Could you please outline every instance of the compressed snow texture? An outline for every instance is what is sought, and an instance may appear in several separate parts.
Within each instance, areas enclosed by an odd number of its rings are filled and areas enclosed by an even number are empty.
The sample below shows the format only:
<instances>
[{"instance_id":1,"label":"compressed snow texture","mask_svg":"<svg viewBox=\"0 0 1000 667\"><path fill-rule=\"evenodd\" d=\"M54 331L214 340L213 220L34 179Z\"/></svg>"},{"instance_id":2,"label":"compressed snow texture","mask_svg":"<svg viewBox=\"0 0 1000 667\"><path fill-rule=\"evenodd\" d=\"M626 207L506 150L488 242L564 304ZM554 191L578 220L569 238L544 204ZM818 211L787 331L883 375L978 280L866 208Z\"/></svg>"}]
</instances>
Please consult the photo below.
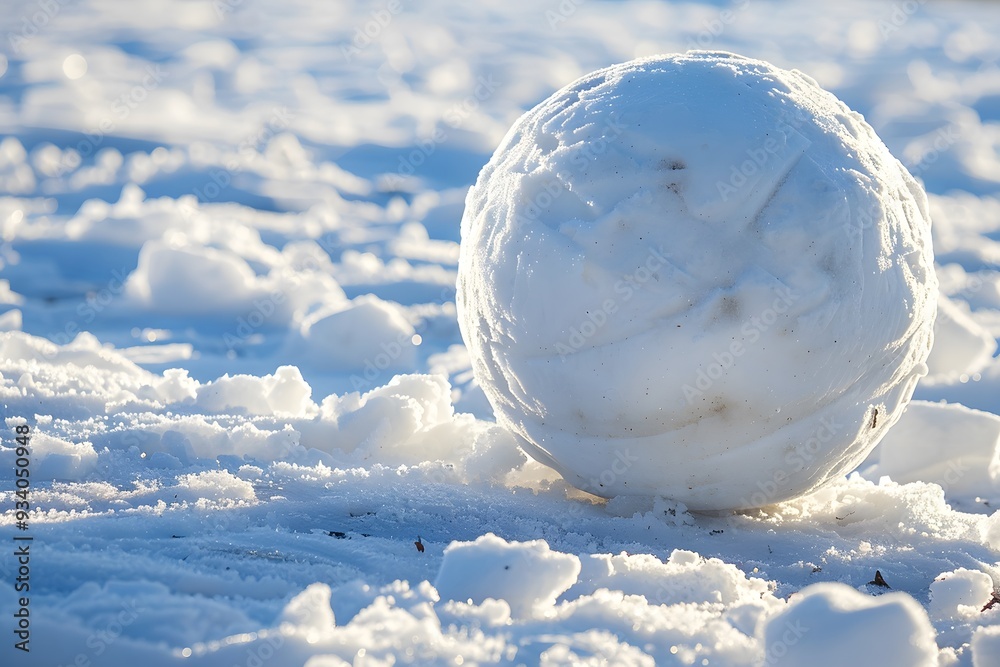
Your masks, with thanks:
<instances>
[{"instance_id":1,"label":"compressed snow texture","mask_svg":"<svg viewBox=\"0 0 1000 667\"><path fill-rule=\"evenodd\" d=\"M459 321L478 378L501 424L520 436L526 452L558 470L571 483L596 495L665 495L700 510L762 506L809 492L858 465L899 416L926 368L937 301L926 196L862 118L804 74L727 53L692 52L633 61L591 73L554 94L515 122L468 195L463 222L457 298Z\"/></svg>"}]
</instances>

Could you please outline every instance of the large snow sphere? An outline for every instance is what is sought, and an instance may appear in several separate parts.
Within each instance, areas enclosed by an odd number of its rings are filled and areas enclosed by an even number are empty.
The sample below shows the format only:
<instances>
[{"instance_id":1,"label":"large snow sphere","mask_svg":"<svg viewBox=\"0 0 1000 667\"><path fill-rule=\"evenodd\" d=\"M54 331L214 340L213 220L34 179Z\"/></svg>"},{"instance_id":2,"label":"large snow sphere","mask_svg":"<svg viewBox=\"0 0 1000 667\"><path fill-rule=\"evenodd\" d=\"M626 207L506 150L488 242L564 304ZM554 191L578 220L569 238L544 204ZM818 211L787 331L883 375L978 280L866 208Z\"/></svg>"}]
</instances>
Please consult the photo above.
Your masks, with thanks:
<instances>
[{"instance_id":1,"label":"large snow sphere","mask_svg":"<svg viewBox=\"0 0 1000 667\"><path fill-rule=\"evenodd\" d=\"M804 74L727 53L691 52L633 61L591 73L552 95L517 121L481 173L465 204L458 283L459 322L478 379L500 423L519 436L528 454L559 471L572 484L596 495L660 495L681 501L694 510L758 507L809 492L858 465L902 412L925 368L931 343L937 291L925 194L862 118Z\"/></svg>"}]
</instances>

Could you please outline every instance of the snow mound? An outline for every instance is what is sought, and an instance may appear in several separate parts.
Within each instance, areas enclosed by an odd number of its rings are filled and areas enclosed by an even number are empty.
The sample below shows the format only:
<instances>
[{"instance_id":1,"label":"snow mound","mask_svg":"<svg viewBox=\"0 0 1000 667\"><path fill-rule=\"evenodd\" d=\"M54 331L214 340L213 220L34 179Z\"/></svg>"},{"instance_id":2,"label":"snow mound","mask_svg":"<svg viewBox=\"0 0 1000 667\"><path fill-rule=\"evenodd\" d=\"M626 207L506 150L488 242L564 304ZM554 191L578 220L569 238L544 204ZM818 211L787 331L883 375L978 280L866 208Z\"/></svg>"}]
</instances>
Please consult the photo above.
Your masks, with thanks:
<instances>
[{"instance_id":1,"label":"snow mound","mask_svg":"<svg viewBox=\"0 0 1000 667\"><path fill-rule=\"evenodd\" d=\"M314 583L293 598L285 608L279 619L279 628L286 628L286 634L300 635L309 645L330 638L336 626L335 616L330 604L332 591L328 584Z\"/></svg>"},{"instance_id":2,"label":"snow mound","mask_svg":"<svg viewBox=\"0 0 1000 667\"><path fill-rule=\"evenodd\" d=\"M758 603L770 593L767 583L759 579L749 579L737 568L718 559L706 559L691 551L674 550L665 562L651 555L639 554L596 554L584 560L579 582L569 591L568 595L593 594L599 587L634 595L644 595L651 604L715 604L734 606L750 602Z\"/></svg>"},{"instance_id":3,"label":"snow mound","mask_svg":"<svg viewBox=\"0 0 1000 667\"><path fill-rule=\"evenodd\" d=\"M1000 625L979 627L973 635L971 643L972 661L973 667L992 667L996 665L997 657L1000 653Z\"/></svg>"},{"instance_id":4,"label":"snow mound","mask_svg":"<svg viewBox=\"0 0 1000 667\"><path fill-rule=\"evenodd\" d=\"M773 667L783 666L842 667L846 665L878 665L886 667L935 667L938 663L938 649L934 641L934 632L926 613L914 599L903 593L889 593L876 598L864 595L846 585L837 583L819 583L805 588L794 599L786 610L769 618L762 629L766 654L764 664Z\"/></svg>"},{"instance_id":5,"label":"snow mound","mask_svg":"<svg viewBox=\"0 0 1000 667\"><path fill-rule=\"evenodd\" d=\"M543 615L553 606L557 597L575 583L581 567L579 558L573 555L553 552L544 540L512 544L489 532L471 542L454 542L445 549L442 564L434 585L443 600L453 600L481 604L487 599L502 600L508 604L513 617L519 618Z\"/></svg>"},{"instance_id":6,"label":"snow mound","mask_svg":"<svg viewBox=\"0 0 1000 667\"><path fill-rule=\"evenodd\" d=\"M934 344L927 361L929 372L929 380L941 379L934 376L957 376L973 374L982 370L989 364L997 347L996 339L970 316L969 309L941 294L938 304L938 312L934 329Z\"/></svg>"},{"instance_id":7,"label":"snow mound","mask_svg":"<svg viewBox=\"0 0 1000 667\"><path fill-rule=\"evenodd\" d=\"M169 315L193 315L216 312L231 313L239 312L240 305L265 296L258 287L256 274L243 259L229 252L209 247L174 247L156 240L145 244L139 254L138 267L129 277L124 290L139 303Z\"/></svg>"},{"instance_id":8,"label":"snow mound","mask_svg":"<svg viewBox=\"0 0 1000 667\"><path fill-rule=\"evenodd\" d=\"M290 350L317 366L328 370L357 371L356 389L370 382L384 372L406 371L413 370L416 364L415 330L398 304L387 302L369 294L346 304L340 304L319 309L304 318L299 329L299 335L290 341Z\"/></svg>"},{"instance_id":9,"label":"snow mound","mask_svg":"<svg viewBox=\"0 0 1000 667\"><path fill-rule=\"evenodd\" d=\"M516 121L469 193L463 219L457 302L459 321L475 372L501 424L515 432L530 455L559 471L571 484L596 495L665 495L698 510L762 506L809 492L858 465L901 414L926 366L937 300L926 195L862 118L804 74L728 53L691 52L637 60L591 73L552 95Z\"/></svg>"},{"instance_id":10,"label":"snow mound","mask_svg":"<svg viewBox=\"0 0 1000 667\"><path fill-rule=\"evenodd\" d=\"M96 469L98 456L91 442L71 442L42 432L32 439L32 454L37 466L34 472L41 478L79 481L85 479Z\"/></svg>"},{"instance_id":11,"label":"snow mound","mask_svg":"<svg viewBox=\"0 0 1000 667\"><path fill-rule=\"evenodd\" d=\"M177 486L172 489L179 500L185 500L193 502L206 501L214 505L231 506L256 501L256 496L252 484L224 470L214 470L197 473L182 475L178 480Z\"/></svg>"},{"instance_id":12,"label":"snow mound","mask_svg":"<svg viewBox=\"0 0 1000 667\"><path fill-rule=\"evenodd\" d=\"M912 401L897 424L886 436L879 446L878 474L890 476L894 480L902 483L918 481L933 482L941 485L949 496L963 498L988 497L1000 489L1000 416L967 408L961 405ZM946 448L949 456L941 456Z\"/></svg>"},{"instance_id":13,"label":"snow mound","mask_svg":"<svg viewBox=\"0 0 1000 667\"><path fill-rule=\"evenodd\" d=\"M202 409L212 412L223 412L236 408L252 414L265 415L280 414L301 416L311 407L316 408L310 399L312 390L304 380L298 368L294 366L282 366L277 369L274 374L261 377L246 375L231 376L227 375L199 387L196 392L196 402Z\"/></svg>"},{"instance_id":14,"label":"snow mound","mask_svg":"<svg viewBox=\"0 0 1000 667\"><path fill-rule=\"evenodd\" d=\"M960 568L954 571L943 573L930 586L930 605L929 610L932 617L943 619L972 619L978 616L986 604L991 600L994 587L993 581L989 574L981 571Z\"/></svg>"}]
</instances>

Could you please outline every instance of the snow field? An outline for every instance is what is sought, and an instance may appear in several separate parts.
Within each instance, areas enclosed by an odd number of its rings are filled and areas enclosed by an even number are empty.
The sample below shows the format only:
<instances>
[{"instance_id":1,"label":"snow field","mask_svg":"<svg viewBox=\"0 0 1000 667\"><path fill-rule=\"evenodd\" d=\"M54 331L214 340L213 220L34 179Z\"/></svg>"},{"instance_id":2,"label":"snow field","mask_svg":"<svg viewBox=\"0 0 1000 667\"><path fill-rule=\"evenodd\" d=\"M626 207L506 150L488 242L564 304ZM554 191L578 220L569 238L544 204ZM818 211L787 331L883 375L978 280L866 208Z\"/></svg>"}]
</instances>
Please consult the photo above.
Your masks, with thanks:
<instances>
[{"instance_id":1,"label":"snow field","mask_svg":"<svg viewBox=\"0 0 1000 667\"><path fill-rule=\"evenodd\" d=\"M994 356L1000 330L997 9L985 3L791 3L527 2L356 4L149 1L137 12L100 2L40 3L17 0L0 19L0 416L0 469L15 469L14 425L32 425L31 654L14 653L9 630L18 602L10 548L0 560L1 664L203 666L438 664L926 664L992 666L1000 650L1000 605L989 605L1000 578L1000 498L995 471L1000 369ZM702 514L663 498L588 496L520 453L475 382L458 327L455 299L460 222L469 185L518 116L566 84L607 64L695 47L734 51L803 71L859 112L927 190L940 292L935 348L909 409L856 472L807 497L736 514ZM10 475L0 475L0 541L17 534ZM726 348L712 347L690 364L707 368ZM629 268L620 277L644 289L655 282ZM624 451L596 475L611 476L630 460ZM877 569L891 589L872 584Z\"/></svg>"}]
</instances>

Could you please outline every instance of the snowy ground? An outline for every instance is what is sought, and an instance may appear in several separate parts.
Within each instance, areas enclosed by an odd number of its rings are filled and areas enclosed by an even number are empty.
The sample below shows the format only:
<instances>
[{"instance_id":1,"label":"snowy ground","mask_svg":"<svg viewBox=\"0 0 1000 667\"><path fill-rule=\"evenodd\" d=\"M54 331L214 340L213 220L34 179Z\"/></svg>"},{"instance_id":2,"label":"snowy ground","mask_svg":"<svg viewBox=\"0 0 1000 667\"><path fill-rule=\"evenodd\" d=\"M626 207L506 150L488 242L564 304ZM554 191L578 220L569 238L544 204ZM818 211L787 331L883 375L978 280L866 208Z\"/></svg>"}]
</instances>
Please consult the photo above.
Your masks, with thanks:
<instances>
[{"instance_id":1,"label":"snowy ground","mask_svg":"<svg viewBox=\"0 0 1000 667\"><path fill-rule=\"evenodd\" d=\"M380 665L385 664L1000 665L1000 604L990 605L1000 574L1000 416L1000 363L994 357L1000 316L1000 6L980 2L774 3L758 0L697 4L573 1L263 3L250 0L9 2L0 16L0 309L0 540L2 665ZM460 220L465 191L515 117L553 91L589 70L642 55L696 48L727 49L804 70L863 114L929 191L943 304L930 371L908 412L857 474L813 496L741 515L695 515L666 500L586 497L519 453L472 381L453 306ZM17 425L31 428L28 529L17 529ZM29 544L28 592L14 551ZM28 625L30 654L16 649L18 624Z\"/></svg>"}]
</instances>

